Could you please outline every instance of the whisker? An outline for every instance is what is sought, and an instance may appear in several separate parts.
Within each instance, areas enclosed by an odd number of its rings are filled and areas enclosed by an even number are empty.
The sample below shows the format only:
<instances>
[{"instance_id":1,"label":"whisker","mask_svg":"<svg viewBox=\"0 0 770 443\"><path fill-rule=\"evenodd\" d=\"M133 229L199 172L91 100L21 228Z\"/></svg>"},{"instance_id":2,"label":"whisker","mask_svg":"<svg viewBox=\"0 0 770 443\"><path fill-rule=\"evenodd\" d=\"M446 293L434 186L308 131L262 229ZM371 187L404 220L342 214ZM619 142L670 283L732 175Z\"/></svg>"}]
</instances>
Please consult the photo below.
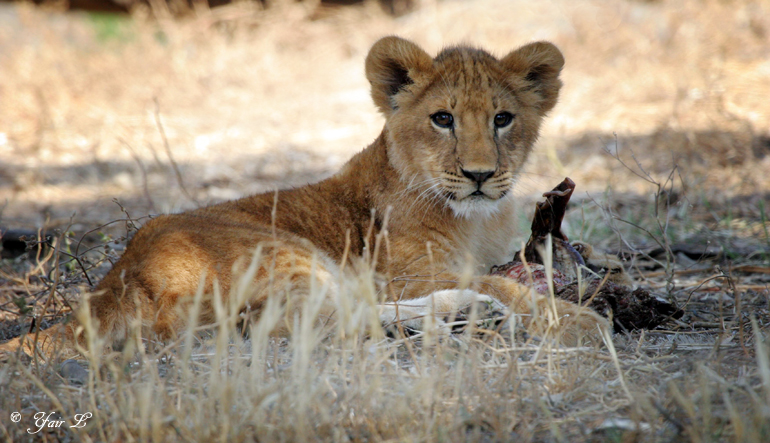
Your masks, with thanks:
<instances>
[{"instance_id":1,"label":"whisker","mask_svg":"<svg viewBox=\"0 0 770 443\"><path fill-rule=\"evenodd\" d=\"M394 194L394 196L406 195L406 194L419 189L424 185L431 184L431 185L440 181L441 179L437 177L433 178L430 178L417 183L409 183L405 189Z\"/></svg>"},{"instance_id":2,"label":"whisker","mask_svg":"<svg viewBox=\"0 0 770 443\"><path fill-rule=\"evenodd\" d=\"M423 190L420 194L417 195L412 203L408 209L408 211L411 211L414 206L419 202L424 201L425 195L431 195L427 193L436 188L441 184L437 182ZM421 208L419 205L417 209Z\"/></svg>"}]
</instances>

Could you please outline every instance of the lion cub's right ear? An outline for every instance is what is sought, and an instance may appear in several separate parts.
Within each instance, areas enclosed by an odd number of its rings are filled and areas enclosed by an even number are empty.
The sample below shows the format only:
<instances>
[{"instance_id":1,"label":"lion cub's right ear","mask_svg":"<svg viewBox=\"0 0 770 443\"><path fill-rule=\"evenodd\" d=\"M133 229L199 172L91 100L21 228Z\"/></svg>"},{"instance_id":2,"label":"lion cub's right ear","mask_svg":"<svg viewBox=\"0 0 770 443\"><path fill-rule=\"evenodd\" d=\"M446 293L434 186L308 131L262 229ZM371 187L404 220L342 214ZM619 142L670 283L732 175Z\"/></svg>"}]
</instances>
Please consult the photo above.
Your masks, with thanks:
<instances>
[{"instance_id":1,"label":"lion cub's right ear","mask_svg":"<svg viewBox=\"0 0 770 443\"><path fill-rule=\"evenodd\" d=\"M427 79L433 70L433 60L425 51L415 44L407 40L393 36L381 38L371 49L366 60L366 76L372 87L371 93L374 103L387 118L400 106L401 97L397 97L400 92L411 85L421 83Z\"/></svg>"}]
</instances>

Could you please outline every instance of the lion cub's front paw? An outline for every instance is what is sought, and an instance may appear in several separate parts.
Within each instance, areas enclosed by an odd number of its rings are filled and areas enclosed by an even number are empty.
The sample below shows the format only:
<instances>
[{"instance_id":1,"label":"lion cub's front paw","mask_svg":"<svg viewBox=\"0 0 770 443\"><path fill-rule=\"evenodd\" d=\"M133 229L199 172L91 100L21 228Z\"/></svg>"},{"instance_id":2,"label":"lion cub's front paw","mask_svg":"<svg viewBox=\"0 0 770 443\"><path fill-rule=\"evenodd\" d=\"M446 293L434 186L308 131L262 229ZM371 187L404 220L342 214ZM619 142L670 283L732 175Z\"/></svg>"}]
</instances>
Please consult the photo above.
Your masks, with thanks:
<instances>
[{"instance_id":1,"label":"lion cub's front paw","mask_svg":"<svg viewBox=\"0 0 770 443\"><path fill-rule=\"evenodd\" d=\"M397 336L399 323L406 335L411 335L419 331L424 331L434 325L441 336L466 329L468 321L474 320L483 327L495 326L508 318L507 307L497 300L489 296L470 290L442 290L421 298L403 301L398 303L380 305L380 320L389 336Z\"/></svg>"},{"instance_id":2,"label":"lion cub's front paw","mask_svg":"<svg viewBox=\"0 0 770 443\"><path fill-rule=\"evenodd\" d=\"M411 300L395 303L387 303L379 306L379 316L380 322L387 336L393 338L399 337L403 335L412 336L427 330L433 330L438 331L439 335L447 335L452 332L442 317L438 314L434 315L430 302L421 297L421 299Z\"/></svg>"},{"instance_id":3,"label":"lion cub's front paw","mask_svg":"<svg viewBox=\"0 0 770 443\"><path fill-rule=\"evenodd\" d=\"M467 293L455 298L460 304L455 312L451 312L442 319L451 327L453 332L459 332L465 330L471 321L478 327L486 329L494 329L509 318L507 307L497 300L487 295L481 294L474 291L467 291ZM447 294L451 297L455 294Z\"/></svg>"}]
</instances>

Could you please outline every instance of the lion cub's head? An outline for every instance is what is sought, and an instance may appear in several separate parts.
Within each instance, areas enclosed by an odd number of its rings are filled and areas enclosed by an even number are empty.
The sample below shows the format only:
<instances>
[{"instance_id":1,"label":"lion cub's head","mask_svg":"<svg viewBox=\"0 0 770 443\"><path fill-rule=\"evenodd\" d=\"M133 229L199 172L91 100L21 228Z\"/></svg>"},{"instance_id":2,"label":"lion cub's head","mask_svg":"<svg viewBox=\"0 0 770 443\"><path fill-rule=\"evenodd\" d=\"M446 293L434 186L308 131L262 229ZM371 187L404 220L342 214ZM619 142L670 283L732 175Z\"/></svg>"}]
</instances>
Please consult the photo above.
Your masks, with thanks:
<instances>
[{"instance_id":1,"label":"lion cub's head","mask_svg":"<svg viewBox=\"0 0 770 443\"><path fill-rule=\"evenodd\" d=\"M450 47L433 58L412 42L396 37L385 37L373 46L366 60L366 75L372 86L372 98L387 119L385 131L390 161L405 183L425 196L444 201L456 215L468 217L492 214L498 209L499 202L510 193L517 175L528 156L537 137L542 118L556 103L561 83L558 77L564 63L563 56L555 46L546 42L530 43L499 59L482 50L466 47Z\"/></svg>"}]
</instances>

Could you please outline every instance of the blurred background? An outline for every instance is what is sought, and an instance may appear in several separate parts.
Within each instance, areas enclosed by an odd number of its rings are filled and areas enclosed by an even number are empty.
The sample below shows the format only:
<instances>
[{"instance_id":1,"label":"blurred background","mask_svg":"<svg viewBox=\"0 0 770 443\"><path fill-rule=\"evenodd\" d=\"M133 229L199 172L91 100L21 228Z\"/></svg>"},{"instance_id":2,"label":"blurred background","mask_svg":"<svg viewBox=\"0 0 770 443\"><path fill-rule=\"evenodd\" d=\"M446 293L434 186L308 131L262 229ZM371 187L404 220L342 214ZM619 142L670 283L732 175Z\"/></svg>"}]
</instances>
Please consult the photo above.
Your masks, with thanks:
<instances>
[{"instance_id":1,"label":"blurred background","mask_svg":"<svg viewBox=\"0 0 770 443\"><path fill-rule=\"evenodd\" d=\"M220 349L195 356L194 377L176 375L179 348L171 345L138 366L108 363L84 388L59 388L61 377L52 370L0 364L0 410L95 412L87 430L101 441L124 435L141 440L147 435L202 441L208 436L299 441L331 435L350 440L458 440L575 441L652 441L768 441L768 353L761 345L770 319L770 0L379 0L351 1L241 0L55 0L41 4L0 1L0 246L0 341L60 320L119 258L128 237L152 214L177 211L326 178L379 135L384 121L371 102L363 64L369 48L379 38L393 33L413 40L432 53L457 42L478 45L499 56L533 40L551 40L566 57L560 101L545 122L539 143L515 190L522 202L520 239L526 239L534 202L568 175L578 184L562 227L570 239L582 239L621 256L636 284L681 306L686 315L662 329L615 335L616 354L524 352L519 347L501 352L480 341L479 351L447 340L439 352L420 352L380 348L389 357L352 335L310 355L304 335L293 349L284 340L255 345L253 366L236 353L222 368ZM33 248L38 231L56 247ZM59 399L53 407L40 387L49 386ZM4 434L26 431L1 424Z\"/></svg>"},{"instance_id":2,"label":"blurred background","mask_svg":"<svg viewBox=\"0 0 770 443\"><path fill-rule=\"evenodd\" d=\"M765 216L770 198L770 7L768 1L662 0L531 1L497 0L243 1L147 0L76 0L43 3L0 1L0 228L88 231L117 218L178 211L259 192L316 181L333 173L352 155L377 138L384 121L371 102L363 68L368 49L380 37L393 33L413 40L432 53L457 42L478 45L500 56L531 40L552 40L565 53L564 87L560 102L547 120L537 149L517 190L522 199L534 199L569 175L578 185L575 199L604 207L601 213L654 206L655 183L663 184L671 216L685 221L683 231L692 233L736 229L738 235L770 245Z\"/></svg>"}]
</instances>

